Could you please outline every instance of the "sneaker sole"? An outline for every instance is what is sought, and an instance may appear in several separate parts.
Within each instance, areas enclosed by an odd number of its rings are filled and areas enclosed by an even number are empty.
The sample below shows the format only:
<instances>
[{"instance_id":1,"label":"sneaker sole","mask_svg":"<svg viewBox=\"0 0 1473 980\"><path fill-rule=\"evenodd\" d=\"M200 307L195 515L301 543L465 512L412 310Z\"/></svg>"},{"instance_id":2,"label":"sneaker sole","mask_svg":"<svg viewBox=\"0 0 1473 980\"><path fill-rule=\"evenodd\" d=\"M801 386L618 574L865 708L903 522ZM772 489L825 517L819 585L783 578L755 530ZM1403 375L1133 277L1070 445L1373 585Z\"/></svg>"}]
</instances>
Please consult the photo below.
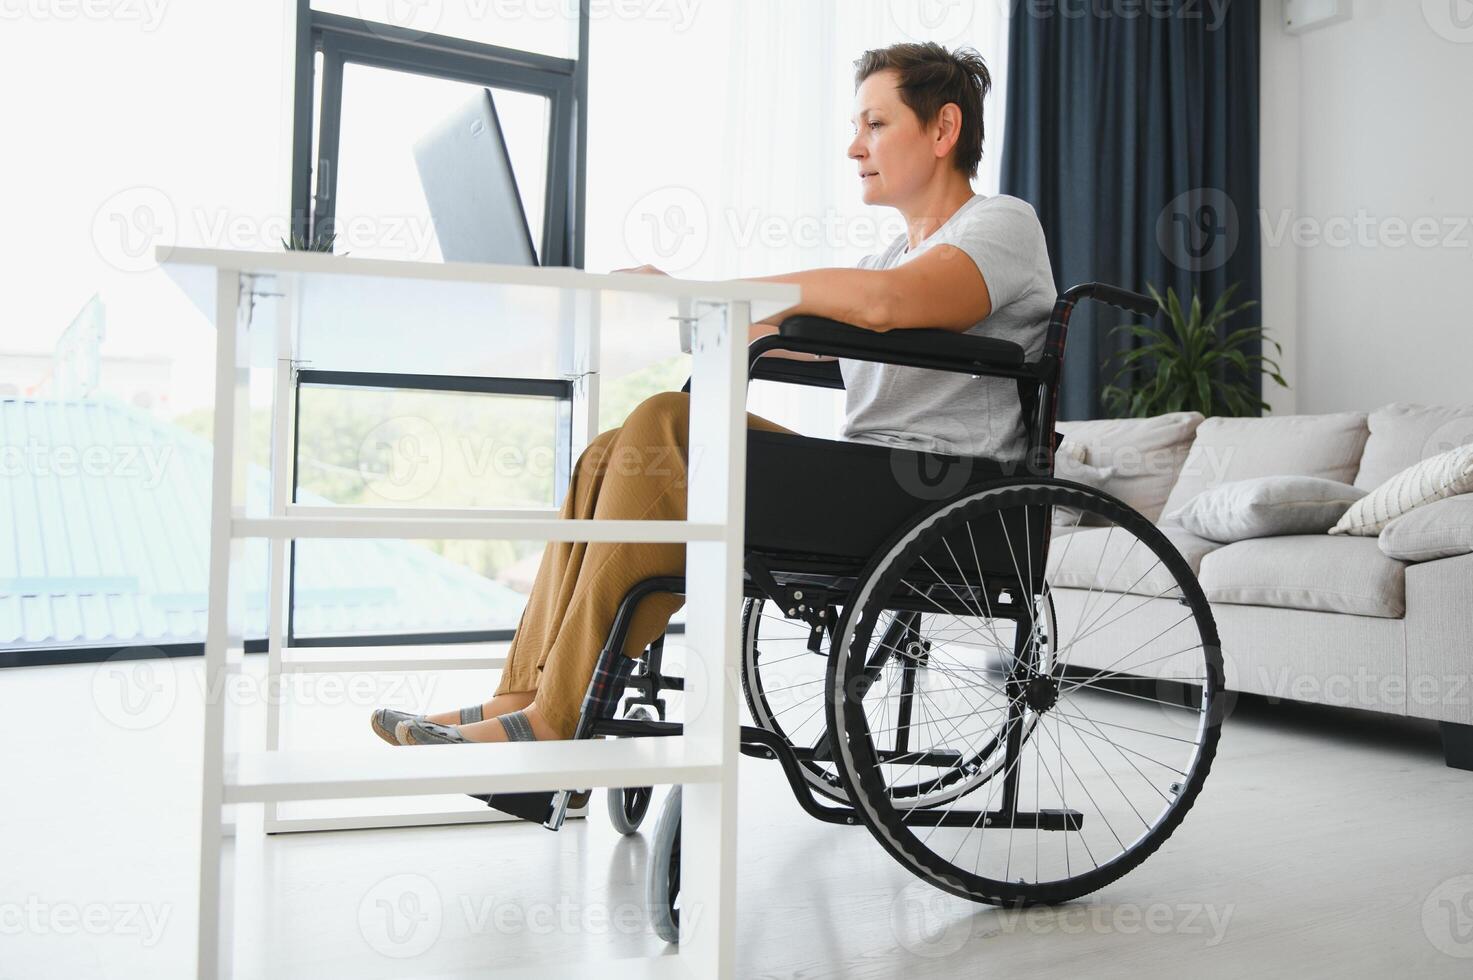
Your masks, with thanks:
<instances>
[{"instance_id":1,"label":"sneaker sole","mask_svg":"<svg viewBox=\"0 0 1473 980\"><path fill-rule=\"evenodd\" d=\"M376 735L391 745L397 746L401 745L394 733L394 732L387 730L380 725L379 719L376 712L371 717L371 727Z\"/></svg>"}]
</instances>

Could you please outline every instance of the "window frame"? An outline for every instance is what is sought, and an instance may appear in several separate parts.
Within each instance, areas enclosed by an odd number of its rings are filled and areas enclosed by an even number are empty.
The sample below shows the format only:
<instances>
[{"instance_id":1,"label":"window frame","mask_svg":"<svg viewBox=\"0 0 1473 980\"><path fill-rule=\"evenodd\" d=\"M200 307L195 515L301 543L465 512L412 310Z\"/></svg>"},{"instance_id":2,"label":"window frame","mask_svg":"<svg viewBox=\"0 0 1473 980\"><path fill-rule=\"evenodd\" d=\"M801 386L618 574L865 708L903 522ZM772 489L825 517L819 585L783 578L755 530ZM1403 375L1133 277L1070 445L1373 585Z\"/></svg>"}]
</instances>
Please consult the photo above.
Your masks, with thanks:
<instances>
[{"instance_id":1,"label":"window frame","mask_svg":"<svg viewBox=\"0 0 1473 980\"><path fill-rule=\"evenodd\" d=\"M591 0L579 0L578 57L568 59L441 35L425 34L391 25L311 9L310 0L297 0L290 208L293 233L305 241L331 226L335 214L344 65L354 64L539 95L550 100L542 241L538 252L541 266L584 267L589 17ZM320 105L313 106L317 56L323 55ZM315 159L313 153L314 132L319 137Z\"/></svg>"}]
</instances>

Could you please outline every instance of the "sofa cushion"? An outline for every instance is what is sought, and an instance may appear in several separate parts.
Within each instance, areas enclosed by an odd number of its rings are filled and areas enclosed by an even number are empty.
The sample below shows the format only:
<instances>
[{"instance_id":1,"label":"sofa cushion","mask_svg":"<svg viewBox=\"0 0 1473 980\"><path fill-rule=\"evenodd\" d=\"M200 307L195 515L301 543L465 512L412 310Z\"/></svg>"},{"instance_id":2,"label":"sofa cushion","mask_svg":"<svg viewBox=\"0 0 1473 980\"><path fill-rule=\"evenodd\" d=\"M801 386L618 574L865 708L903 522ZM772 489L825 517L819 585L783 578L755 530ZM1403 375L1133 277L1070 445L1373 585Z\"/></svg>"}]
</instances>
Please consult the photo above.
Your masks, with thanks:
<instances>
[{"instance_id":1,"label":"sofa cushion","mask_svg":"<svg viewBox=\"0 0 1473 980\"><path fill-rule=\"evenodd\" d=\"M1065 436L1056 455L1056 477L1094 486L1120 499L1152 521L1158 520L1203 416L1196 412L1180 412L1142 419L1131 418L1056 422L1056 429Z\"/></svg>"},{"instance_id":2,"label":"sofa cushion","mask_svg":"<svg viewBox=\"0 0 1473 980\"><path fill-rule=\"evenodd\" d=\"M1369 435L1354 485L1371 491L1416 463L1473 441L1473 406L1455 407L1426 406L1408 402L1395 402L1372 412L1368 419Z\"/></svg>"},{"instance_id":3,"label":"sofa cushion","mask_svg":"<svg viewBox=\"0 0 1473 980\"><path fill-rule=\"evenodd\" d=\"M1179 590L1172 577L1153 552L1133 536L1112 527L1081 528L1061 538L1056 535L1051 544L1048 565L1048 579L1051 588L1090 589L1153 596L1163 595L1176 596ZM1196 575L1205 555L1222 546L1194 535L1181 528L1164 526L1162 530Z\"/></svg>"},{"instance_id":4,"label":"sofa cushion","mask_svg":"<svg viewBox=\"0 0 1473 980\"><path fill-rule=\"evenodd\" d=\"M1230 482L1204 491L1177 511L1167 513L1163 519L1175 522L1197 536L1224 543L1276 535L1324 533L1358 500L1368 493L1350 485L1317 477L1293 476L1269 476Z\"/></svg>"},{"instance_id":5,"label":"sofa cushion","mask_svg":"<svg viewBox=\"0 0 1473 980\"><path fill-rule=\"evenodd\" d=\"M1336 537L1325 535L1297 535L1249 540L1226 545L1208 553L1200 563L1199 581L1208 599L1214 602L1271 606L1399 619L1405 612L1405 564L1384 556L1372 538Z\"/></svg>"},{"instance_id":6,"label":"sofa cushion","mask_svg":"<svg viewBox=\"0 0 1473 980\"><path fill-rule=\"evenodd\" d=\"M1390 522L1419 508L1455 495L1473 492L1473 445L1467 445L1434 456L1413 465L1370 492L1351 506L1329 531L1333 536L1338 534L1369 536L1378 535Z\"/></svg>"},{"instance_id":7,"label":"sofa cushion","mask_svg":"<svg viewBox=\"0 0 1473 980\"><path fill-rule=\"evenodd\" d=\"M1114 477L1114 469L1095 467L1084 461L1086 457L1085 447L1080 443L1070 440L1061 444L1056 457L1055 470L1056 477L1111 492L1107 489ZM1055 505L1053 515L1053 523L1058 527L1073 529L1092 526L1103 526L1109 523L1108 519L1074 507Z\"/></svg>"},{"instance_id":8,"label":"sofa cushion","mask_svg":"<svg viewBox=\"0 0 1473 980\"><path fill-rule=\"evenodd\" d=\"M1166 502L1164 512L1169 514L1186 504L1203 491L1230 482L1264 476L1289 475L1318 477L1349 484L1357 473L1368 432L1365 413L1348 412L1320 415L1280 416L1244 418L1214 417L1202 422L1180 474Z\"/></svg>"},{"instance_id":9,"label":"sofa cushion","mask_svg":"<svg viewBox=\"0 0 1473 980\"><path fill-rule=\"evenodd\" d=\"M1378 536L1378 546L1387 557L1406 562L1420 562L1473 553L1473 494L1460 494L1416 509L1392 521Z\"/></svg>"}]
</instances>

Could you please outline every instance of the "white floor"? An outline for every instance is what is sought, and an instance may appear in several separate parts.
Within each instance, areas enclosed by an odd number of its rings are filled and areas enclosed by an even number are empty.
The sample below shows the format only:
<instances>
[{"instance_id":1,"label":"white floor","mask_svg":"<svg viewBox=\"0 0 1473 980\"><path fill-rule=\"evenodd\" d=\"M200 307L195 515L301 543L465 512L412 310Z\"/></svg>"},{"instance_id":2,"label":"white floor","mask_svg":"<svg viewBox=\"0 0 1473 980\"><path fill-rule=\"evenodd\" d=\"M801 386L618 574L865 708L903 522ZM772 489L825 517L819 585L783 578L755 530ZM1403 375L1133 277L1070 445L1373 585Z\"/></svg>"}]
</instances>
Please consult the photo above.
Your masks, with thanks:
<instances>
[{"instance_id":1,"label":"white floor","mask_svg":"<svg viewBox=\"0 0 1473 980\"><path fill-rule=\"evenodd\" d=\"M742 760L738 968L741 977L1212 976L1473 976L1473 774L1444 768L1434 725L1244 698L1228 721L1216 764L1195 810L1161 851L1116 884L1072 906L1013 913L953 900L915 882L861 829L818 824L800 812L774 763ZM0 671L6 740L0 768L0 978L185 977L191 966L201 683L197 660ZM572 821L558 835L525 823L280 835L266 839L258 866L242 877L236 930L241 976L310 977L483 976L502 966L552 954L567 965L662 954L643 913L644 835L621 838L610 828L597 793L588 819ZM291 740L347 743L369 738L365 717L372 704L458 706L490 687L489 675L455 672L432 678L366 674L351 682L318 680L296 694L312 705L292 712ZM256 703L263 692L247 682L239 697Z\"/></svg>"}]
</instances>

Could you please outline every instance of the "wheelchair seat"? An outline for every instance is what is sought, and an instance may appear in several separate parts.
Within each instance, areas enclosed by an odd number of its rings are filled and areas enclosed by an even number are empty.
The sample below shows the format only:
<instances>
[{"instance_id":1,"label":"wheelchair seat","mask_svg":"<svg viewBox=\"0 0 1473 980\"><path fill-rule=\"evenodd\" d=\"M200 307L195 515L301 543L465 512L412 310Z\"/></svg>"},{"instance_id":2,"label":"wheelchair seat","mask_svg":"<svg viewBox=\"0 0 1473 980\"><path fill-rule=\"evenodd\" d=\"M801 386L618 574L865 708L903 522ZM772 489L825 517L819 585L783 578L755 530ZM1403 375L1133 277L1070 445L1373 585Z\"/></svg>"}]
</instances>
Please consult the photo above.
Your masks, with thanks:
<instances>
[{"instance_id":1,"label":"wheelchair seat","mask_svg":"<svg viewBox=\"0 0 1473 980\"><path fill-rule=\"evenodd\" d=\"M1026 473L1021 463L1006 463L985 458L934 453L752 429L748 431L747 493L745 542L748 550L773 555L852 561L856 569L875 554L897 528L931 506L955 497L968 487Z\"/></svg>"}]
</instances>

